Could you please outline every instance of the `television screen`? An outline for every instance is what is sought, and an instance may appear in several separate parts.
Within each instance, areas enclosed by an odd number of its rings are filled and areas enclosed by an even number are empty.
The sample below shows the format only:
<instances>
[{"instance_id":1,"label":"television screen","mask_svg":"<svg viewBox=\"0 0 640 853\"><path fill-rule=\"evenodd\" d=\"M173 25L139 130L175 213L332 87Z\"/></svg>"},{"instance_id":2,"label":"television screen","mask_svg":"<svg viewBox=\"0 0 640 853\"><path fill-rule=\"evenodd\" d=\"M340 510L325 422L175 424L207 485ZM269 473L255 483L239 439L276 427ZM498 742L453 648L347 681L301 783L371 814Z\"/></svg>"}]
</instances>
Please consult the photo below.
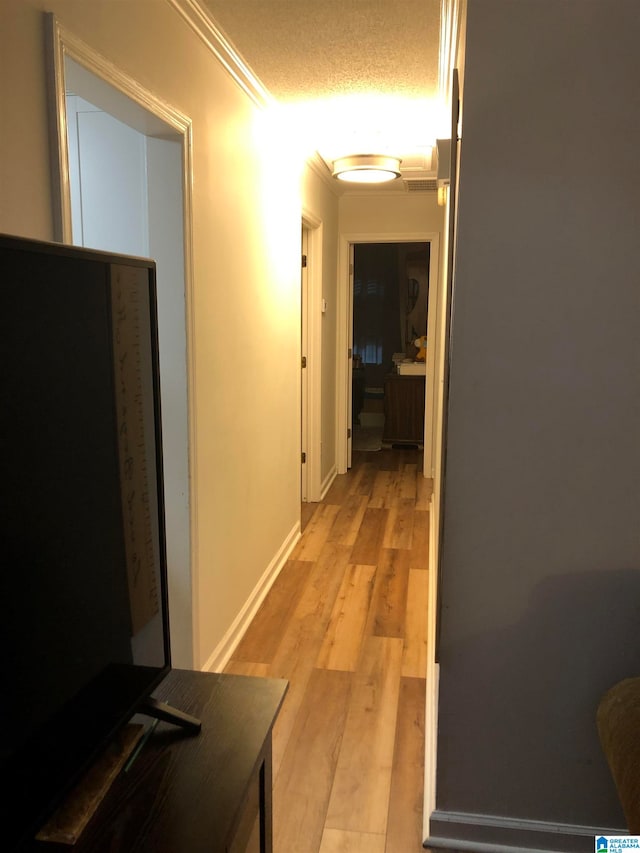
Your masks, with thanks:
<instances>
[{"instance_id":1,"label":"television screen","mask_svg":"<svg viewBox=\"0 0 640 853\"><path fill-rule=\"evenodd\" d=\"M3 849L10 849L35 830L109 739L159 683L170 668L167 607L154 262L0 235L0 469L2 568L0 575L0 629L3 681L1 712L0 766L8 793L1 798Z\"/></svg>"}]
</instances>

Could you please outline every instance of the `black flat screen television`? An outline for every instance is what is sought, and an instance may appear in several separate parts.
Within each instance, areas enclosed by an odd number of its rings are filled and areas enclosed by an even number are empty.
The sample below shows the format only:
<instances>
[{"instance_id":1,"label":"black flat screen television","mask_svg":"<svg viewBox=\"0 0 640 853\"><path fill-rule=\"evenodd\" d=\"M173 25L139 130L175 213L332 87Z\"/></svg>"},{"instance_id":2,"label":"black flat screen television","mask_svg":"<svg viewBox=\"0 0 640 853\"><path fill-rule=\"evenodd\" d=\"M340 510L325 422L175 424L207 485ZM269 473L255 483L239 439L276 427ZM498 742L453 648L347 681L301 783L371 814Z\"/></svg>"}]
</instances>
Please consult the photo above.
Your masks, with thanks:
<instances>
[{"instance_id":1,"label":"black flat screen television","mask_svg":"<svg viewBox=\"0 0 640 853\"><path fill-rule=\"evenodd\" d=\"M3 694L0 706L0 771L6 793L0 799L0 846L9 851L31 837L116 732L145 702L170 669L156 304L154 261L0 235L0 468L2 569L0 573L0 636Z\"/></svg>"}]
</instances>

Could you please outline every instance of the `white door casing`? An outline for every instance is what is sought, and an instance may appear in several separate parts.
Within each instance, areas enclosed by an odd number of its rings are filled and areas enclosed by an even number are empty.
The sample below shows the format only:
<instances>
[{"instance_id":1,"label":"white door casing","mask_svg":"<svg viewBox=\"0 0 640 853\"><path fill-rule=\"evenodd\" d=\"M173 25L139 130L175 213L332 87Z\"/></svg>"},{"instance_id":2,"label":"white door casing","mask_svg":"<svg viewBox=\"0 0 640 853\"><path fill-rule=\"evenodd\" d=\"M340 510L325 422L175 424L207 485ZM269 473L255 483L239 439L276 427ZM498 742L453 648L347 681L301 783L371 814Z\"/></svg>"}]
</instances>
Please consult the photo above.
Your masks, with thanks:
<instances>
[{"instance_id":1,"label":"white door casing","mask_svg":"<svg viewBox=\"0 0 640 853\"><path fill-rule=\"evenodd\" d=\"M190 295L192 291L191 201L192 173L191 120L141 86L62 27L52 13L47 15L52 155L55 199L54 204L56 239L69 244L74 242L72 215L67 102L67 76L73 80L73 90L109 115L123 122L144 140L150 206L156 210L149 220L148 245L157 265L159 335L160 339L161 393L166 404L163 408L163 443L166 461L165 479L169 596L173 664L189 668L199 660L196 617L197 573L193 543L197 537L195 439L191 414L194 407L195 370L192 356L193 324ZM75 244L83 244L81 234Z\"/></svg>"},{"instance_id":2,"label":"white door casing","mask_svg":"<svg viewBox=\"0 0 640 853\"><path fill-rule=\"evenodd\" d=\"M308 301L308 230L303 222L302 226L301 243L301 384L301 453L302 457L301 464L301 501L305 503L308 499L307 455L308 451L308 371L307 367L308 331L308 312L309 308Z\"/></svg>"},{"instance_id":3,"label":"white door casing","mask_svg":"<svg viewBox=\"0 0 640 853\"><path fill-rule=\"evenodd\" d=\"M426 242L430 244L429 278L429 298L427 324L427 335L428 339L426 369L424 455L424 477L433 477L433 445L435 438L435 425L433 421L435 409L434 379L437 326L436 322L439 279L439 234L435 232L386 233L343 234L340 238L338 263L339 277L337 388L337 461L338 473L345 473L351 465L351 439L348 434L351 426L352 361L351 356L353 341L353 245L359 243L407 243Z\"/></svg>"}]
</instances>

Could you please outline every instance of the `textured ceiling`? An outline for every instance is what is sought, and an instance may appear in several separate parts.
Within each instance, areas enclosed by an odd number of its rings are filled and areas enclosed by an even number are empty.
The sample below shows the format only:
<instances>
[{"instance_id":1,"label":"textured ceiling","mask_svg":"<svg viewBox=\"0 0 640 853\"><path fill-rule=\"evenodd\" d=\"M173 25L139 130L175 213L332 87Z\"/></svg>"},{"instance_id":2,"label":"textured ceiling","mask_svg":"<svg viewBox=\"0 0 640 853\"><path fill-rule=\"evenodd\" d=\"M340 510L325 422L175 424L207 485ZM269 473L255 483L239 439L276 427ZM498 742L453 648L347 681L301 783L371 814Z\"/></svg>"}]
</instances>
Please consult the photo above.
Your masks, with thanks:
<instances>
[{"instance_id":1,"label":"textured ceiling","mask_svg":"<svg viewBox=\"0 0 640 853\"><path fill-rule=\"evenodd\" d=\"M430 170L431 147L436 136L431 115L438 101L439 42L441 0L257 0L202 0L215 22L264 86L280 104L308 108L302 123L309 123L310 110L315 109L318 129L317 149L327 161L342 154L384 151L402 156L404 165L413 163L417 175ZM352 135L353 143L319 138L330 122L342 125L342 140ZM342 111L329 118L321 113L318 104L330 102L342 104ZM394 142L384 142L383 138L392 129L395 134ZM368 105L359 111L360 102Z\"/></svg>"},{"instance_id":2,"label":"textured ceiling","mask_svg":"<svg viewBox=\"0 0 640 853\"><path fill-rule=\"evenodd\" d=\"M269 91L280 101L305 100L321 96L373 92L415 97L435 97L437 93L440 13L440 0L294 0L203 0L215 20Z\"/></svg>"}]
</instances>

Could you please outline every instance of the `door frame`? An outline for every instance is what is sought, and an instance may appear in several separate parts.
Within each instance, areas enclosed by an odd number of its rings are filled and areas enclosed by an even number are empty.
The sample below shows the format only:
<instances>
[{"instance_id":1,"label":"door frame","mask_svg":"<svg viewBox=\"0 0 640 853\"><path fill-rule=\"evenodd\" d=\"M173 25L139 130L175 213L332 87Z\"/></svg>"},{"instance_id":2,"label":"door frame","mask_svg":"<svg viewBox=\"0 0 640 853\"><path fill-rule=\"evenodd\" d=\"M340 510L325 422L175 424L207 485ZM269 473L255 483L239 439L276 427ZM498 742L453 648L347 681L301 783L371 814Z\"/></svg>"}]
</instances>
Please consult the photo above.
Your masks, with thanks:
<instances>
[{"instance_id":1,"label":"door frame","mask_svg":"<svg viewBox=\"0 0 640 853\"><path fill-rule=\"evenodd\" d=\"M406 243L421 242L430 244L427 337L431 343L427 348L426 371L424 453L423 476L433 477L436 426L434 421L436 396L434 384L437 324L437 307L440 267L439 252L440 236L438 232L425 231L421 232L348 233L340 235L338 251L338 275L337 394L337 435L336 440L338 473L345 473L351 465L351 442L349 437L351 410L352 375L353 321L353 245L365 243Z\"/></svg>"},{"instance_id":2,"label":"door frame","mask_svg":"<svg viewBox=\"0 0 640 853\"><path fill-rule=\"evenodd\" d=\"M72 245L71 194L67 124L65 60L69 59L93 76L103 101L111 102L119 118L147 137L170 138L181 145L182 175L182 229L185 343L186 347L186 416L187 447L183 448L188 476L188 517L182 524L188 565L178 568L187 575L180 578L169 576L171 634L178 642L182 655L179 666L195 666L200 658L196 603L198 594L197 550L194 545L197 540L197 477L195 419L195 384L193 299L192 196L193 175L192 156L192 124L189 118L144 88L137 82L62 26L53 13L45 13L48 74L54 218L54 239ZM185 605L185 595L176 588L175 598L171 593L177 581L181 588L187 583L191 592ZM177 600L176 606L171 607L171 601ZM112 111L103 103L106 112Z\"/></svg>"},{"instance_id":3,"label":"door frame","mask_svg":"<svg viewBox=\"0 0 640 853\"><path fill-rule=\"evenodd\" d=\"M309 253L308 242L309 231L303 220L301 231L301 278L300 282L301 290L301 337L300 410L301 462L300 493L301 503L308 502L308 494L307 459L309 454L308 443L309 420L308 415L308 370L307 366L308 356L308 267Z\"/></svg>"}]
</instances>

